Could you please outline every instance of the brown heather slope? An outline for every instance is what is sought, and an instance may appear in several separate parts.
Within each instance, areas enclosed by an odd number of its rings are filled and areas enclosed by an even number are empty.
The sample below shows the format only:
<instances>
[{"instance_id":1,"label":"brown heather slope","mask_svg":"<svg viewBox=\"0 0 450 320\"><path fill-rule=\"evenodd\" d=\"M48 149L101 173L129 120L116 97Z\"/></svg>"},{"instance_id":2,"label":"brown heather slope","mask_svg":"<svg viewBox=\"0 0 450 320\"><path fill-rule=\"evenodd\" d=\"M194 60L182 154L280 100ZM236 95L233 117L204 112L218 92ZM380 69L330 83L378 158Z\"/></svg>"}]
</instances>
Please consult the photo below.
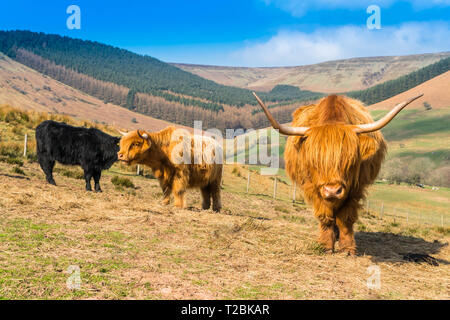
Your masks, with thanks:
<instances>
[{"instance_id":1,"label":"brown heather slope","mask_svg":"<svg viewBox=\"0 0 450 320\"><path fill-rule=\"evenodd\" d=\"M148 130L155 131L160 130L172 124L168 122L150 117L145 115L133 112L127 109L110 103L106 103L96 98L86 94L38 72L19 63L0 53L0 105L7 104L27 110L31 110L68 115L75 118L89 120L112 125L129 130L140 128L144 128ZM137 123L132 121L133 118L137 119Z\"/></svg>"},{"instance_id":2,"label":"brown heather slope","mask_svg":"<svg viewBox=\"0 0 450 320\"><path fill-rule=\"evenodd\" d=\"M271 90L276 84L286 84L300 87L301 89L327 93L342 92L365 89L374 85L397 78L433 63L443 58L450 56L450 52L402 56L380 57L356 58L343 60L331 61L312 65L289 67L254 68L236 67L227 67L181 64L173 64L184 70L225 85L237 86L254 90Z\"/></svg>"},{"instance_id":3,"label":"brown heather slope","mask_svg":"<svg viewBox=\"0 0 450 320\"><path fill-rule=\"evenodd\" d=\"M423 92L424 97L413 102L407 107L410 109L418 108L423 109L423 103L426 102L430 104L433 109L438 108L436 109L449 108L450 106L450 71L447 72L429 80L413 88L388 99L370 106L368 107L372 110L378 110L391 109L393 106L419 94Z\"/></svg>"}]
</instances>

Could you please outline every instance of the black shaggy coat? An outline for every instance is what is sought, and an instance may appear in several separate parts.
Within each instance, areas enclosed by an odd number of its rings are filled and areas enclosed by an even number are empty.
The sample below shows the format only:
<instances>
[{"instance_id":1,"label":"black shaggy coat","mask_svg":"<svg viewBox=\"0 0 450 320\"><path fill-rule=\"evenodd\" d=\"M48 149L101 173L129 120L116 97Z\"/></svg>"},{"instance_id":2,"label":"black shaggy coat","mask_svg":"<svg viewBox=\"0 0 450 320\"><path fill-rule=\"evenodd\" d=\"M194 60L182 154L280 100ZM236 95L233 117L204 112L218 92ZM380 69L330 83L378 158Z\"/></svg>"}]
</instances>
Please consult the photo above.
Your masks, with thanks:
<instances>
[{"instance_id":1,"label":"black shaggy coat","mask_svg":"<svg viewBox=\"0 0 450 320\"><path fill-rule=\"evenodd\" d=\"M91 192L91 178L94 178L95 186L95 191L101 191L100 184L101 171L110 168L117 159L118 145L120 138L111 136L97 129L93 128L74 127L63 123L47 120L38 125L36 129L36 133L37 155L39 163L46 176L46 180L51 184L56 185L52 175L55 160L62 164L69 165L80 165L84 172L84 176L86 183L86 190Z\"/></svg>"}]
</instances>

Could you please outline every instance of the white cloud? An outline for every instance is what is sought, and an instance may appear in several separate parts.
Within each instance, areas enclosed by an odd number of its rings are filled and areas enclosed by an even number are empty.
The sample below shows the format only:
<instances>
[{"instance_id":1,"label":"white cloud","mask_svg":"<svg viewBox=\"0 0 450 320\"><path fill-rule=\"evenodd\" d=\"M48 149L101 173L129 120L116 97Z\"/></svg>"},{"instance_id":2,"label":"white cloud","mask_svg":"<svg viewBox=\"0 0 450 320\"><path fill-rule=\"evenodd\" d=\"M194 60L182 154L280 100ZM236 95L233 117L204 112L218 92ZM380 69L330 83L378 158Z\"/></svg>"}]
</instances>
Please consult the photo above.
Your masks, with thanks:
<instances>
[{"instance_id":1,"label":"white cloud","mask_svg":"<svg viewBox=\"0 0 450 320\"><path fill-rule=\"evenodd\" d=\"M399 1L393 0L358 0L354 1L336 0L261 0L267 5L273 5L298 17L303 16L308 10L327 9L339 9L337 8L351 9L366 8L371 5L377 5L381 7L389 7ZM438 6L450 6L450 0L410 0L410 2L414 8L418 9L423 8L428 8Z\"/></svg>"},{"instance_id":2,"label":"white cloud","mask_svg":"<svg viewBox=\"0 0 450 320\"><path fill-rule=\"evenodd\" d=\"M229 59L233 65L250 66L286 66L310 64L331 60L359 57L415 54L445 51L450 51L450 25L446 22L435 22L433 23L407 23L397 27L387 27L380 30L369 30L365 27L353 26L343 26L331 28L320 28L311 33L306 33L299 31L283 30L265 42L248 43L244 48L232 52Z\"/></svg>"}]
</instances>

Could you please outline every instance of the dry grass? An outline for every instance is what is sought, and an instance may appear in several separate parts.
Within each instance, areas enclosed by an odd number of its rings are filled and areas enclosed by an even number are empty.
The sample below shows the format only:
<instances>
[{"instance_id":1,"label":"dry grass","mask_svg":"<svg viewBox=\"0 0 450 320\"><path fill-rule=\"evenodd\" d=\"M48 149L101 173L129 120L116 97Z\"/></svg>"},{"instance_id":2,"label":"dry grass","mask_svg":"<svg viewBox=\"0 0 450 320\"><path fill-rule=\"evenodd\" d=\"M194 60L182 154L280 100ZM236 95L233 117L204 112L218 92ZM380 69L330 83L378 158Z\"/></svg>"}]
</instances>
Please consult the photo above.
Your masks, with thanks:
<instances>
[{"instance_id":1,"label":"dry grass","mask_svg":"<svg viewBox=\"0 0 450 320\"><path fill-rule=\"evenodd\" d=\"M257 191L248 195L237 191L237 183L246 183L244 179L233 174L231 165L226 167L223 197L224 210L218 214L211 211L202 211L198 191L189 192L187 211L159 204L161 192L156 180L121 172L117 165L101 179L103 194L84 192L84 181L55 174L57 188L45 183L43 174L36 164L25 163L22 168L26 175L12 174L11 169L16 165L0 162L1 195L0 204L0 298L15 299L73 298L126 299L144 298L155 299L264 299L421 299L449 299L448 233L413 226L393 225L370 216L362 217L357 226L358 257L348 257L341 254L325 255L316 242L317 224L309 211L283 200L273 200ZM431 254L441 262L437 267L403 261L402 254L409 252ZM367 268L376 263L381 269L381 290L371 290L366 287ZM66 289L67 270L70 265L78 265L81 271L81 290ZM118 175L129 179L136 185L134 189L115 190L110 178Z\"/></svg>"}]
</instances>

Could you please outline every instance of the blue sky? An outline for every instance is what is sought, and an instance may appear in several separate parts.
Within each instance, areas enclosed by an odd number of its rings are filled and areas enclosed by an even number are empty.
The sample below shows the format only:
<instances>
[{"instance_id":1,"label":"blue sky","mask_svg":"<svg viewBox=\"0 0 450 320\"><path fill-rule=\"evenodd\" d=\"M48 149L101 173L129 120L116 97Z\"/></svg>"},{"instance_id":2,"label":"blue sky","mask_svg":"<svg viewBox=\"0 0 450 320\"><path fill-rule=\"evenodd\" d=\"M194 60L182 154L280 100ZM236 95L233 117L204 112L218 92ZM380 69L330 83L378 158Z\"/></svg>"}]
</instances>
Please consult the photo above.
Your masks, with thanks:
<instances>
[{"instance_id":1,"label":"blue sky","mask_svg":"<svg viewBox=\"0 0 450 320\"><path fill-rule=\"evenodd\" d=\"M273 66L300 65L338 59L365 56L398 55L446 51L450 51L450 0L420 0L404 1L382 0L377 1L305 0L206 0L96 1L33 1L3 1L0 5L0 30L23 29L65 35L78 38L93 40L128 49L138 53L151 55L164 61L171 62L242 66ZM70 30L66 27L67 7L73 3L81 8L81 30ZM381 8L381 29L369 30L365 24L370 15L366 11L367 7L374 4Z\"/></svg>"}]
</instances>

